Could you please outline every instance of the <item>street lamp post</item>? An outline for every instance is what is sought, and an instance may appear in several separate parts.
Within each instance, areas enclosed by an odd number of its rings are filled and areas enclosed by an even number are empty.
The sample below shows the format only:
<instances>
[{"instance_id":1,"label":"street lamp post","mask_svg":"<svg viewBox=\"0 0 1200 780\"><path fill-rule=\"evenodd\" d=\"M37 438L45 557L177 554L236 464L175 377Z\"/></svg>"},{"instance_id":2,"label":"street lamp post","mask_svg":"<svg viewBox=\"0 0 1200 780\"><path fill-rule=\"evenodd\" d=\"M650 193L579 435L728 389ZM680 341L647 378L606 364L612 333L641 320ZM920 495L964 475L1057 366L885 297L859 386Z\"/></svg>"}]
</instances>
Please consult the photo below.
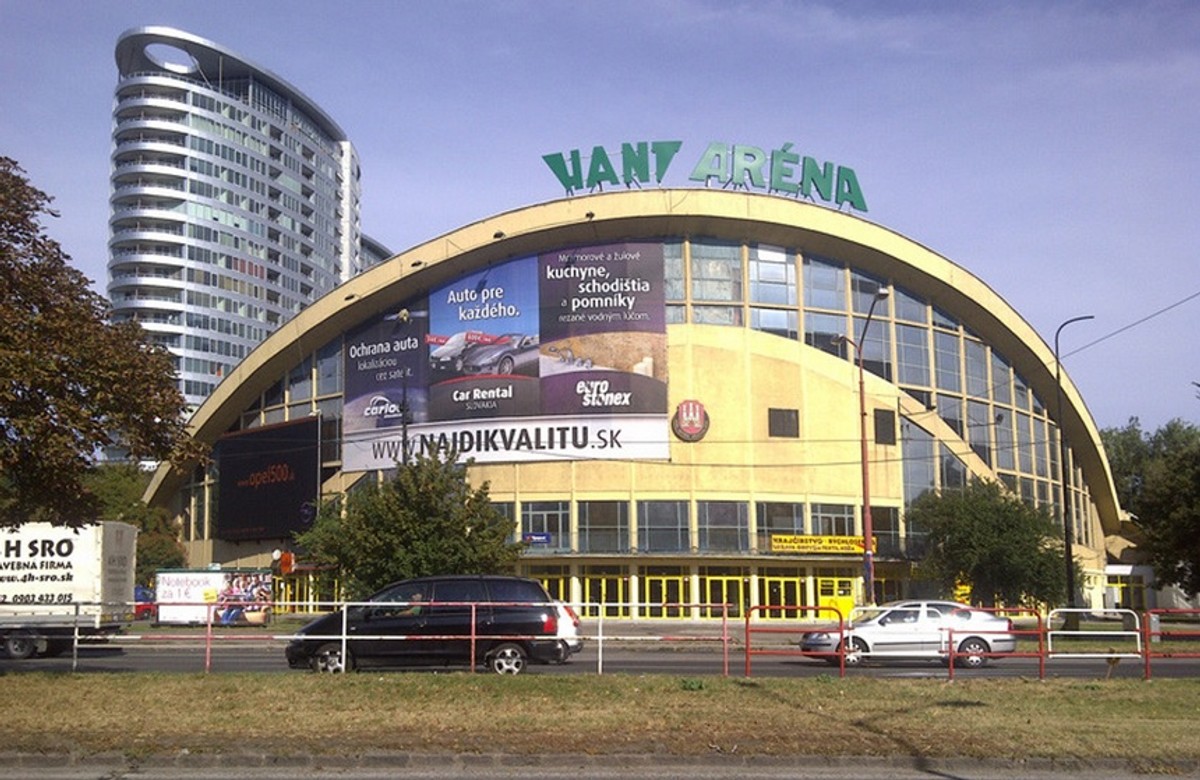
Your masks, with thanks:
<instances>
[{"instance_id":1,"label":"street lamp post","mask_svg":"<svg viewBox=\"0 0 1200 780\"><path fill-rule=\"evenodd\" d=\"M1070 502L1068 474L1066 434L1062 410L1063 400L1061 373L1061 363L1059 355L1059 340L1061 332L1068 324L1094 319L1094 315L1084 315L1069 319L1060 324L1056 330L1054 344L1056 391L1056 412L1060 443L1060 516L1063 526L1064 550L1067 590L1067 607L1075 608L1075 571L1073 555L1073 519L1067 508Z\"/></svg>"},{"instance_id":2,"label":"street lamp post","mask_svg":"<svg viewBox=\"0 0 1200 780\"><path fill-rule=\"evenodd\" d=\"M863 562L864 599L867 606L875 603L874 588L875 576L874 572L873 527L870 499L870 483L864 369L864 342L877 304L888 297L889 291L885 289L878 289L875 294L870 306L858 341L845 336L835 336L834 343L848 343L855 349L858 371L860 418L860 455L863 506L862 513L863 545L864 549Z\"/></svg>"}]
</instances>

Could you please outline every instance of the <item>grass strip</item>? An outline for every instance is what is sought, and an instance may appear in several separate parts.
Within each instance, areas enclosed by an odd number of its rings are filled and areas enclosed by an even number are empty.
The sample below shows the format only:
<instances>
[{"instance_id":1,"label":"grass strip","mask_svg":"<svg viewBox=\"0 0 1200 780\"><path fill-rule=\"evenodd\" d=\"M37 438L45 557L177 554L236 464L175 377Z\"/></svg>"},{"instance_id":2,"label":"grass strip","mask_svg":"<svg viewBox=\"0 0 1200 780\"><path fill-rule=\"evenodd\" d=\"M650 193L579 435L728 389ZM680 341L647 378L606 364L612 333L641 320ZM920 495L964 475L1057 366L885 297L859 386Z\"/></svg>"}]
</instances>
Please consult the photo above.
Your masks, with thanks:
<instances>
[{"instance_id":1,"label":"grass strip","mask_svg":"<svg viewBox=\"0 0 1200 780\"><path fill-rule=\"evenodd\" d=\"M259 674L10 674L0 686L0 706L6 714L4 750L26 752L123 753L132 757L180 751L222 753L254 750L279 755L310 753L353 755L374 751L539 754L709 754L1022 758L1136 759L1167 762L1193 759L1200 754L1200 681L1192 680L923 680L728 678L609 675L499 677L470 673L387 672L338 676Z\"/></svg>"}]
</instances>

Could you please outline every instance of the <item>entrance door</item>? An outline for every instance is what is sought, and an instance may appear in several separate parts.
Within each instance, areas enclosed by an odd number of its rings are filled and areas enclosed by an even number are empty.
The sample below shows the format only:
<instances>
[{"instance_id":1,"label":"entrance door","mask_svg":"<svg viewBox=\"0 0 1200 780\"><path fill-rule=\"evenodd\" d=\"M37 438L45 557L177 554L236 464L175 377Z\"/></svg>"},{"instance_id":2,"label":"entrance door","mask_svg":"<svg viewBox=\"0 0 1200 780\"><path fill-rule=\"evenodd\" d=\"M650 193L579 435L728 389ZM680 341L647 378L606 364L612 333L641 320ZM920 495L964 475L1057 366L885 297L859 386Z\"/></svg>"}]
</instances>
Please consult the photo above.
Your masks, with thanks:
<instances>
[{"instance_id":1,"label":"entrance door","mask_svg":"<svg viewBox=\"0 0 1200 780\"><path fill-rule=\"evenodd\" d=\"M760 578L760 602L765 607L760 614L764 619L792 619L822 616L813 611L806 611L794 609L771 609L771 607L790 607L803 606L808 603L803 580L798 577L764 576Z\"/></svg>"},{"instance_id":2,"label":"entrance door","mask_svg":"<svg viewBox=\"0 0 1200 780\"><path fill-rule=\"evenodd\" d=\"M673 618L687 616L687 607L678 606L689 602L688 578L681 573L672 575L656 574L645 574L641 579L641 601L644 617L662 617Z\"/></svg>"},{"instance_id":3,"label":"entrance door","mask_svg":"<svg viewBox=\"0 0 1200 780\"><path fill-rule=\"evenodd\" d=\"M600 572L593 570L584 570L581 580L583 594L582 617L596 618L601 616L601 611L604 617L629 617L627 582L627 578L616 572Z\"/></svg>"},{"instance_id":4,"label":"entrance door","mask_svg":"<svg viewBox=\"0 0 1200 780\"><path fill-rule=\"evenodd\" d=\"M743 602L743 578L739 576L725 576L703 575L701 579L701 588L704 592L704 604L712 605L701 610L701 617L720 618L725 615L729 618L739 618L742 614ZM728 612L722 605L728 604Z\"/></svg>"},{"instance_id":5,"label":"entrance door","mask_svg":"<svg viewBox=\"0 0 1200 780\"><path fill-rule=\"evenodd\" d=\"M822 577L817 579L817 586L818 594L817 605L821 607L828 607L837 608L844 619L849 620L854 604L854 582L853 578L829 577ZM834 618L833 612L821 611L818 617L825 618Z\"/></svg>"}]
</instances>

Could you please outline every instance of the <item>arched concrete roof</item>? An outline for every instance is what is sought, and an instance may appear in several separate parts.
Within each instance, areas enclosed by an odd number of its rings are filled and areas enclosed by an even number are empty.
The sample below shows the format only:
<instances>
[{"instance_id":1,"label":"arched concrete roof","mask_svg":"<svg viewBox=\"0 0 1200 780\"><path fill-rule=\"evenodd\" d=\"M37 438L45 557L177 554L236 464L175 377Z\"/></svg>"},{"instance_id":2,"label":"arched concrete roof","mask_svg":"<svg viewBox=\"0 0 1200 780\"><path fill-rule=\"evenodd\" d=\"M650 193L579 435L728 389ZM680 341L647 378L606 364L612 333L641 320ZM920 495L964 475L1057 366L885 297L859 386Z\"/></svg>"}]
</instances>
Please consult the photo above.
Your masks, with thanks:
<instances>
[{"instance_id":1,"label":"arched concrete roof","mask_svg":"<svg viewBox=\"0 0 1200 780\"><path fill-rule=\"evenodd\" d=\"M265 389L299 361L351 327L473 269L555 247L661 236L707 237L799 248L828 256L901 285L969 325L971 330L998 349L1041 399L1052 405L1057 396L1054 351L1017 312L980 279L946 258L893 231L851 215L801 201L767 195L710 189L656 189L604 193L548 202L495 215L409 249L336 288L277 330L230 373L192 418L193 435L210 443L237 423L240 415ZM1063 372L1063 427L1082 471L1105 531L1114 534L1120 525L1115 488L1096 425L1075 386ZM148 500L163 499L179 486L182 475L162 467L145 493Z\"/></svg>"}]
</instances>

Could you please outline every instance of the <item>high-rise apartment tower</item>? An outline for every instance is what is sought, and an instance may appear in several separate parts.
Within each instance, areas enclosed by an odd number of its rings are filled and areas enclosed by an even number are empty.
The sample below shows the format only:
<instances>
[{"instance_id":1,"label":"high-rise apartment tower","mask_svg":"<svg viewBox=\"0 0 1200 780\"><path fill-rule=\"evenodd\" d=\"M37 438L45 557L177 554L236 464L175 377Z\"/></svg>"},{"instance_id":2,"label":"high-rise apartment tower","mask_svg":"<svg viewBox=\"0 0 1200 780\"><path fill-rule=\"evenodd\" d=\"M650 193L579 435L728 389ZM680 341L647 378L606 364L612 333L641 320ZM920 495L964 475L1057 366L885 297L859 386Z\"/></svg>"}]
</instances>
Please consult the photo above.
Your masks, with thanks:
<instances>
[{"instance_id":1,"label":"high-rise apartment tower","mask_svg":"<svg viewBox=\"0 0 1200 780\"><path fill-rule=\"evenodd\" d=\"M114 109L108 294L117 320L137 320L155 341L176 355L180 388L191 408L199 405L226 373L264 338L307 305L388 251L362 235L360 223L360 171L356 151L340 127L316 104L282 78L211 41L167 27L139 27L121 34L114 52L119 73Z\"/></svg>"}]
</instances>

